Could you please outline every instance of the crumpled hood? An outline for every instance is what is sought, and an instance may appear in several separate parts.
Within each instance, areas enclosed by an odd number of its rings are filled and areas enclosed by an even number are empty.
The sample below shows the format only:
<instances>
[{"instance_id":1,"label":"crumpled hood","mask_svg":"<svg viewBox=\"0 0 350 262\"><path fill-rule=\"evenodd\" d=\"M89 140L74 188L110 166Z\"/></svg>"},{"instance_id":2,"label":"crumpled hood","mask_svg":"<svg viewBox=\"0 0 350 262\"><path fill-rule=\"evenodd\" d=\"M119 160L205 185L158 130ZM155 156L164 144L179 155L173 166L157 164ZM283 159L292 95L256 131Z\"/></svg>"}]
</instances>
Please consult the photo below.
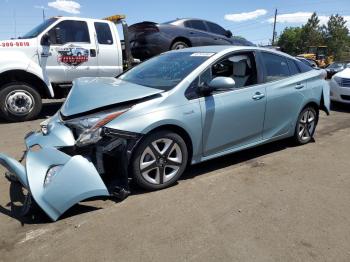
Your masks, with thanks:
<instances>
[{"instance_id":1,"label":"crumpled hood","mask_svg":"<svg viewBox=\"0 0 350 262\"><path fill-rule=\"evenodd\" d=\"M72 89L69 94L61 109L61 114L67 117L101 108L121 103L144 98L163 92L163 90L147 87L127 82L122 80L109 77L94 78L86 77L84 78L80 78L74 81Z\"/></svg>"}]
</instances>

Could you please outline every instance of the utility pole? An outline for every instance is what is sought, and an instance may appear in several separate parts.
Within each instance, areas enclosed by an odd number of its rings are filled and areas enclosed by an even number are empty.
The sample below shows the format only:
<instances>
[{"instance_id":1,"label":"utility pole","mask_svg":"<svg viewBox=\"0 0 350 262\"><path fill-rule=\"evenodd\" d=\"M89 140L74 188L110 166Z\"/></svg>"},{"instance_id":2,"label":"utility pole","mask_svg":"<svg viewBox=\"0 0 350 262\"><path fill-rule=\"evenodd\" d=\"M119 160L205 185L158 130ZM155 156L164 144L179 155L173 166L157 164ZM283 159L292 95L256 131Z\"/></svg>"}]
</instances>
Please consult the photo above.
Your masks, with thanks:
<instances>
[{"instance_id":1,"label":"utility pole","mask_svg":"<svg viewBox=\"0 0 350 262\"><path fill-rule=\"evenodd\" d=\"M276 28L277 14L277 7L275 10L274 22L273 29L272 44L273 47L274 45L276 33Z\"/></svg>"}]
</instances>

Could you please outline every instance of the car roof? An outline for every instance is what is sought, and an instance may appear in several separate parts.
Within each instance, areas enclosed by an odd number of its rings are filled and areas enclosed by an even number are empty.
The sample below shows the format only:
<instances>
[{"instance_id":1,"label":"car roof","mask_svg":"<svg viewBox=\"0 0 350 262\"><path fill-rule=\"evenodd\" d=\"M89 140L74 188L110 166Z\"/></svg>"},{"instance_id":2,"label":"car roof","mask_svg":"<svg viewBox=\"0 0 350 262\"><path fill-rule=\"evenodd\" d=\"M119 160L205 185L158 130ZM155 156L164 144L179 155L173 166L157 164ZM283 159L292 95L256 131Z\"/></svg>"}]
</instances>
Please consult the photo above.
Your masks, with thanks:
<instances>
[{"instance_id":1,"label":"car roof","mask_svg":"<svg viewBox=\"0 0 350 262\"><path fill-rule=\"evenodd\" d=\"M192 47L184 49L176 50L170 52L188 52L209 53L213 53L228 52L241 51L239 50L246 51L265 51L270 53L274 53L278 55L282 55L290 58L295 59L294 57L280 51L272 50L274 49L260 47L250 46L243 46L223 45L220 45L216 46L210 46Z\"/></svg>"},{"instance_id":2,"label":"car roof","mask_svg":"<svg viewBox=\"0 0 350 262\"><path fill-rule=\"evenodd\" d=\"M212 23L217 24L217 23L207 20L199 18L178 18L169 22L185 21L194 20L198 20L206 22L208 22Z\"/></svg>"}]
</instances>

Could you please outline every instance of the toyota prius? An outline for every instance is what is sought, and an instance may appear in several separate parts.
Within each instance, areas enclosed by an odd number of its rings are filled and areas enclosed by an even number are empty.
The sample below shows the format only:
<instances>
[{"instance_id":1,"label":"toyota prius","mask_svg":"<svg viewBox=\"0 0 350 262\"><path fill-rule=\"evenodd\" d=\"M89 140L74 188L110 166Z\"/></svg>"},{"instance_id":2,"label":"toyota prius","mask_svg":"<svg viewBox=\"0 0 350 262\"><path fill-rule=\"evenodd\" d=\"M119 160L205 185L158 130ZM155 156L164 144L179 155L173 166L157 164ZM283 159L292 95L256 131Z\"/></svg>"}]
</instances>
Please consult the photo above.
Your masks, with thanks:
<instances>
[{"instance_id":1,"label":"toyota prius","mask_svg":"<svg viewBox=\"0 0 350 262\"><path fill-rule=\"evenodd\" d=\"M11 176L26 188L31 199L43 209L51 219L55 220L74 204L87 198L98 196L114 196L118 187L127 192L129 180L148 190L162 189L171 186L181 177L188 165L194 164L273 141L290 138L300 145L310 142L314 136L321 109L329 113L329 87L325 80L325 71L314 69L286 54L268 49L254 47L212 46L184 49L165 53L142 63L116 78L81 78L76 80L70 93L59 112L41 124L41 131L28 134L25 138L26 149L25 166L5 154L0 154L0 163L8 169Z\"/></svg>"}]
</instances>

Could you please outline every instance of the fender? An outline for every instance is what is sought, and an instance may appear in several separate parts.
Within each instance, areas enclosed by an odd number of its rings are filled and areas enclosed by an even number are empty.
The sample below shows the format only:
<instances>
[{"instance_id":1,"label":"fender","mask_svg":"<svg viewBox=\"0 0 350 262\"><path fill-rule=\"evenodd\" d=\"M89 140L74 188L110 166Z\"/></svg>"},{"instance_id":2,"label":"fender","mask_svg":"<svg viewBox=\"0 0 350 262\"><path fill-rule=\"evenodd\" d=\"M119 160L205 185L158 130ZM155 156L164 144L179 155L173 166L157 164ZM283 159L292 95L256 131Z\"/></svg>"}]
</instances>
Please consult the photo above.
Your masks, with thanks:
<instances>
[{"instance_id":1,"label":"fender","mask_svg":"<svg viewBox=\"0 0 350 262\"><path fill-rule=\"evenodd\" d=\"M54 97L54 92L50 82L46 74L44 74L43 69L36 63L28 57L25 53L12 50L1 50L0 53L2 60L0 64L0 74L11 71L16 70L22 70L34 75L42 80L46 85L51 96ZM33 58L34 58L35 54L34 53Z\"/></svg>"}]
</instances>

